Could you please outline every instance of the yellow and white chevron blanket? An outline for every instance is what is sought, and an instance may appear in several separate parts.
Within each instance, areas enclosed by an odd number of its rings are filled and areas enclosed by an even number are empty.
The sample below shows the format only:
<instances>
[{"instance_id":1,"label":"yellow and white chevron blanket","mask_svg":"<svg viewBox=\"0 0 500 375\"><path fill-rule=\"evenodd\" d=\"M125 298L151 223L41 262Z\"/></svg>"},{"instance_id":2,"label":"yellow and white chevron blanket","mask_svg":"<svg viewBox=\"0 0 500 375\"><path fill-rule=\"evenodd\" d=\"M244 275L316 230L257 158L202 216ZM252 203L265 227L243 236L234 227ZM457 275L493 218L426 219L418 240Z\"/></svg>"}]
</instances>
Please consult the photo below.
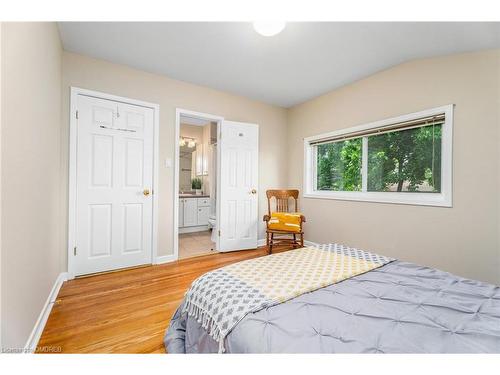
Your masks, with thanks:
<instances>
[{"instance_id":1,"label":"yellow and white chevron blanket","mask_svg":"<svg viewBox=\"0 0 500 375\"><path fill-rule=\"evenodd\" d=\"M204 274L193 282L185 297L183 312L196 319L214 340L219 341L219 352L224 352L224 340L228 333L248 314L286 301L301 295L369 271L389 263L394 259L337 244L329 244L315 247L307 247L235 263Z\"/></svg>"}]
</instances>

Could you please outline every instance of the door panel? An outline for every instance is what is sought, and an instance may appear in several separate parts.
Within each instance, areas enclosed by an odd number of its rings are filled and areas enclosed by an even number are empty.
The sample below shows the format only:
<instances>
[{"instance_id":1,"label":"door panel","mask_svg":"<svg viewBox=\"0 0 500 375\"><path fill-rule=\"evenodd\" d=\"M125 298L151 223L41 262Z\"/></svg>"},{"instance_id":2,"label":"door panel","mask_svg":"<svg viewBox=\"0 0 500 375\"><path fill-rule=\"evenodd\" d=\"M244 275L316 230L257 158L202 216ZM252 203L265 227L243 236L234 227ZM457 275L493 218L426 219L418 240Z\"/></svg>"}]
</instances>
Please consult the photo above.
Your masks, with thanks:
<instances>
[{"instance_id":1,"label":"door panel","mask_svg":"<svg viewBox=\"0 0 500 375\"><path fill-rule=\"evenodd\" d=\"M98 257L111 256L111 226L112 208L110 204L96 204L94 205L89 205L90 234L89 243L90 241L89 257L93 258Z\"/></svg>"},{"instance_id":2,"label":"door panel","mask_svg":"<svg viewBox=\"0 0 500 375\"><path fill-rule=\"evenodd\" d=\"M91 187L111 187L112 183L113 157L113 137L105 135L92 134L92 145L91 156L92 160L91 167Z\"/></svg>"},{"instance_id":3,"label":"door panel","mask_svg":"<svg viewBox=\"0 0 500 375\"><path fill-rule=\"evenodd\" d=\"M219 217L220 228L219 250L226 251L257 248L258 216L258 125L228 121L224 121L221 127L220 148L221 159L220 164L220 212Z\"/></svg>"},{"instance_id":4,"label":"door panel","mask_svg":"<svg viewBox=\"0 0 500 375\"><path fill-rule=\"evenodd\" d=\"M153 207L151 195L143 195L144 189L151 190L153 185L153 146L154 128L153 109L80 95L77 100L79 117L77 124L77 146L76 237L75 274L79 275L150 263L152 258L152 219Z\"/></svg>"},{"instance_id":5,"label":"door panel","mask_svg":"<svg viewBox=\"0 0 500 375\"><path fill-rule=\"evenodd\" d=\"M139 139L125 139L125 187L143 187L143 168L144 162L143 158L144 150L143 140Z\"/></svg>"},{"instance_id":6,"label":"door panel","mask_svg":"<svg viewBox=\"0 0 500 375\"><path fill-rule=\"evenodd\" d=\"M123 252L136 252L141 251L142 247L143 225L143 205L139 203L132 204L124 204L124 224L123 231L124 235Z\"/></svg>"}]
</instances>

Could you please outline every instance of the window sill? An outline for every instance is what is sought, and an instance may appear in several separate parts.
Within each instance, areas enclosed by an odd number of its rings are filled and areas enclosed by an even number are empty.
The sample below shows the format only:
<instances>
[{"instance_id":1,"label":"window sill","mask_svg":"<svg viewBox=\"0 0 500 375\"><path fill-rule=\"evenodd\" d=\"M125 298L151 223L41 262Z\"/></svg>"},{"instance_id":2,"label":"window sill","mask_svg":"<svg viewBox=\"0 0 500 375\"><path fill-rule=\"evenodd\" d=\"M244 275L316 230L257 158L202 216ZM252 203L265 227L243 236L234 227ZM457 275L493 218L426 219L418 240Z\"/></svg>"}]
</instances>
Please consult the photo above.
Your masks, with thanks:
<instances>
[{"instance_id":1,"label":"window sill","mask_svg":"<svg viewBox=\"0 0 500 375\"><path fill-rule=\"evenodd\" d=\"M387 192L333 192L324 191L320 192L307 193L303 194L303 198L324 199L338 200L357 201L378 203L399 204L424 206L447 207L452 207L452 199L443 194L431 193L409 193Z\"/></svg>"}]
</instances>

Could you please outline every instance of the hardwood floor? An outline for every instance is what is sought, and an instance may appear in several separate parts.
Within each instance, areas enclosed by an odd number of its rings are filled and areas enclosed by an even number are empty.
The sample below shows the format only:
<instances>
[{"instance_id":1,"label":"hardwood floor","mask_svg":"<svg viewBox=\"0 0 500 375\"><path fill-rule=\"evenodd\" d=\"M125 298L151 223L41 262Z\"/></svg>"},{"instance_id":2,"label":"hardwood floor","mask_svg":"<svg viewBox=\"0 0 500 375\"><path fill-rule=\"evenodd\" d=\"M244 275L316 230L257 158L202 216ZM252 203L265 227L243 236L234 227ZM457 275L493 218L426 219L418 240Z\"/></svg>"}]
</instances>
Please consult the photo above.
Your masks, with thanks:
<instances>
[{"instance_id":1,"label":"hardwood floor","mask_svg":"<svg viewBox=\"0 0 500 375\"><path fill-rule=\"evenodd\" d=\"M56 300L39 343L39 347L59 347L62 353L164 353L163 336L172 316L181 302L185 292L193 280L202 274L213 269L239 261L266 255L267 248L216 254L180 260L169 264L150 266L99 275L67 281L63 285Z\"/></svg>"}]
</instances>

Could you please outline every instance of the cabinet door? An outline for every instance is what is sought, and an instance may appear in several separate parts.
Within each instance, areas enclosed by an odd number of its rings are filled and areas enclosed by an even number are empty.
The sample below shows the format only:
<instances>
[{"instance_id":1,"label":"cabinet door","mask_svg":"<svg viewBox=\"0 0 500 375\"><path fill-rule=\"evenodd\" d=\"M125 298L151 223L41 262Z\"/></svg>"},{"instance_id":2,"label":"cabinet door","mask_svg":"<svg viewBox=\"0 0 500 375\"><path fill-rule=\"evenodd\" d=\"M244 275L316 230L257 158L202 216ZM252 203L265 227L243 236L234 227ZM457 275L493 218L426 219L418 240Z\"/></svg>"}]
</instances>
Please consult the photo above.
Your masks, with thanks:
<instances>
[{"instance_id":1,"label":"cabinet door","mask_svg":"<svg viewBox=\"0 0 500 375\"><path fill-rule=\"evenodd\" d=\"M210 198L199 198L197 199L198 203L198 207L206 207L210 206Z\"/></svg>"},{"instance_id":2,"label":"cabinet door","mask_svg":"<svg viewBox=\"0 0 500 375\"><path fill-rule=\"evenodd\" d=\"M198 207L198 215L197 217L198 225L208 225L209 214L210 208L208 207Z\"/></svg>"},{"instance_id":3,"label":"cabinet door","mask_svg":"<svg viewBox=\"0 0 500 375\"><path fill-rule=\"evenodd\" d=\"M178 225L181 229L184 225L184 199L179 199L179 210L178 215L179 213L178 220Z\"/></svg>"},{"instance_id":4,"label":"cabinet door","mask_svg":"<svg viewBox=\"0 0 500 375\"><path fill-rule=\"evenodd\" d=\"M197 200L188 198L184 200L184 217L183 219L184 223L184 227L192 226L196 226L197 224Z\"/></svg>"}]
</instances>

